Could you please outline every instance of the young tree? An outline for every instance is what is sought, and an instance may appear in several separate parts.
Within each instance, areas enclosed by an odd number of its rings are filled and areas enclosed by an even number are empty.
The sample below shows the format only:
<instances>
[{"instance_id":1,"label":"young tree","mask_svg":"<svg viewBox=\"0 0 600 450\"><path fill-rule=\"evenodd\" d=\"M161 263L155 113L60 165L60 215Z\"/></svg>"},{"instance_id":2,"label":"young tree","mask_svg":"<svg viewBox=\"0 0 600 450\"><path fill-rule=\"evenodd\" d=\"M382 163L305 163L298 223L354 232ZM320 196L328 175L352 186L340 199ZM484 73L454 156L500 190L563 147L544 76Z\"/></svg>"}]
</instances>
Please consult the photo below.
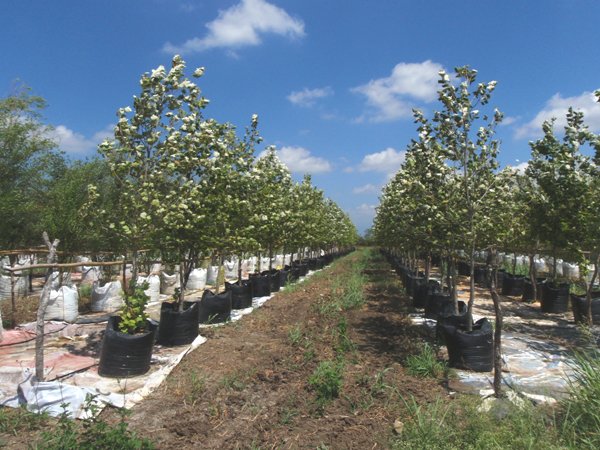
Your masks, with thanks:
<instances>
[{"instance_id":1,"label":"young tree","mask_svg":"<svg viewBox=\"0 0 600 450\"><path fill-rule=\"evenodd\" d=\"M285 223L288 215L289 199L292 186L291 176L288 168L278 158L274 147L269 147L264 155L257 160L252 170L253 176L253 204L252 224L254 228L256 238L260 246L261 251L266 251L270 259L268 270L272 270L272 258L275 250L283 246L286 228Z\"/></svg>"},{"instance_id":2,"label":"young tree","mask_svg":"<svg viewBox=\"0 0 600 450\"><path fill-rule=\"evenodd\" d=\"M470 267L470 290L467 315L471 318L475 295L474 274L476 246L480 239L481 232L480 225L486 222L486 205L496 193L498 178L494 175L498 168L497 156L499 148L499 141L494 139L495 129L502 119L502 114L496 108L491 116L481 113L480 108L487 105L496 86L496 82L476 83L477 71L466 66L455 69L456 85L444 71L440 72L440 88L438 95L443 109L434 113L431 129L432 135L438 142L452 170L456 189L449 188L452 194L451 207L447 209L450 220L454 227L454 234L461 239L461 247L465 247Z\"/></svg>"},{"instance_id":3,"label":"young tree","mask_svg":"<svg viewBox=\"0 0 600 450\"><path fill-rule=\"evenodd\" d=\"M203 176L211 154L223 145L223 138L226 128L213 120L204 120L202 111L208 103L197 85L185 77L185 61L176 54L169 72L161 65L140 79L141 94L134 97L133 109L129 107L119 109L117 115L119 119L115 129L115 139L103 142L98 149L107 160L119 192L116 214L111 216L111 211L101 211L100 218L120 241L125 249L131 251L133 262L132 279L136 280L138 252L145 247L170 249L178 254L181 263L182 299L185 285L185 273L189 274L197 249L195 242L206 243L202 239L202 230L207 220L202 199ZM193 72L195 78L202 76L204 70L200 68ZM93 198L97 198L97 187L89 186Z\"/></svg>"}]
</instances>

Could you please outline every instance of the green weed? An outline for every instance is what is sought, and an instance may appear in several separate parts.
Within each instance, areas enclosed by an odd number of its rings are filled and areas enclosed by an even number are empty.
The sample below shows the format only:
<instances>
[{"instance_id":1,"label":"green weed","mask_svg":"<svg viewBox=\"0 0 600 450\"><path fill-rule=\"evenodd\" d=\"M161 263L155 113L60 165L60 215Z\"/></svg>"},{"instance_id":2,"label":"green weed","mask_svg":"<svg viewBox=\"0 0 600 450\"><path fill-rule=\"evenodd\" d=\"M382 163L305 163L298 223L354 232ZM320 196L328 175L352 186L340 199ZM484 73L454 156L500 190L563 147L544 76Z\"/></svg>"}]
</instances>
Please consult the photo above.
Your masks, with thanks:
<instances>
[{"instance_id":1,"label":"green weed","mask_svg":"<svg viewBox=\"0 0 600 450\"><path fill-rule=\"evenodd\" d=\"M317 367L309 379L308 382L315 392L317 396L317 403L322 406L334 399L338 397L342 386L344 366L342 362L338 361L322 361Z\"/></svg>"},{"instance_id":2,"label":"green weed","mask_svg":"<svg viewBox=\"0 0 600 450\"><path fill-rule=\"evenodd\" d=\"M445 372L446 368L446 364L437 358L437 352L427 342L423 346L422 351L418 354L408 356L406 360L406 366L408 373L414 376L425 377L430 377L437 378L442 376Z\"/></svg>"},{"instance_id":3,"label":"green weed","mask_svg":"<svg viewBox=\"0 0 600 450\"><path fill-rule=\"evenodd\" d=\"M296 346L300 345L301 342L303 337L303 333L301 328L300 325L297 325L292 328L288 330L288 340L292 346Z\"/></svg>"}]
</instances>

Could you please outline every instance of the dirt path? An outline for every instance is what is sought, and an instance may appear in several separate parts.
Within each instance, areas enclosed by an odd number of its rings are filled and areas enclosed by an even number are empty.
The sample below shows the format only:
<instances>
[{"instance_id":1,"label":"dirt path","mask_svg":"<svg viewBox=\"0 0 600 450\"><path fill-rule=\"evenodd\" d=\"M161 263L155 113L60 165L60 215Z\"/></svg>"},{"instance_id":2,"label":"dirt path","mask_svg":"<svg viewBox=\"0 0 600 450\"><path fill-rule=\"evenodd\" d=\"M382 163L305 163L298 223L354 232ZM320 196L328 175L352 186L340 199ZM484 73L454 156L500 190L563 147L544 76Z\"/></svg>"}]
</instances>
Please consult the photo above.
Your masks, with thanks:
<instances>
[{"instance_id":1,"label":"dirt path","mask_svg":"<svg viewBox=\"0 0 600 450\"><path fill-rule=\"evenodd\" d=\"M330 306L343 293L351 268L369 253L360 250L340 260L289 292L280 293L263 307L236 323L204 331L209 341L184 359L161 388L134 409L129 421L133 430L154 440L159 448L171 449L200 448L322 448L367 449L388 447L393 434L393 423L402 408L402 398L413 396L425 401L447 395L439 381L409 377L399 363L415 348L417 331L402 313L408 308L408 301L402 298L398 281L380 257L374 255L363 275L367 282L364 289L366 302L359 308L346 311L333 310ZM320 405L308 380L321 361L334 361L343 368L343 383L339 397Z\"/></svg>"}]
</instances>

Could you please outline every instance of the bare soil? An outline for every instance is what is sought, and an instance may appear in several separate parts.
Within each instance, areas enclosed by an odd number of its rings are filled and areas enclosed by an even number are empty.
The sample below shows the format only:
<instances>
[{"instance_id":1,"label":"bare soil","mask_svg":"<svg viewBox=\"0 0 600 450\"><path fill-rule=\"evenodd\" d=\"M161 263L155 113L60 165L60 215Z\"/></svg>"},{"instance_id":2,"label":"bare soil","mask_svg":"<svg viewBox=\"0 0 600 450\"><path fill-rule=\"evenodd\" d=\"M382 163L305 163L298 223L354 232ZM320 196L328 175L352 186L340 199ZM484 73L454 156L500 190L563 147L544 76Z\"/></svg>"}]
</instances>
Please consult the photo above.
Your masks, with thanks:
<instances>
[{"instance_id":1,"label":"bare soil","mask_svg":"<svg viewBox=\"0 0 600 450\"><path fill-rule=\"evenodd\" d=\"M159 389L135 408L129 419L130 428L142 435L151 437L160 449L207 448L319 448L362 449L387 448L393 435L393 422L403 411L402 398L415 397L419 403L447 396L441 380L415 378L406 374L400 362L417 348L418 332L404 314L409 304L388 265L381 260L371 261L365 274L368 281L365 287L366 304L358 309L331 314L324 305L332 301L334 287L360 256L358 252L340 260L302 284L292 292L279 293L263 307L239 322L205 331L208 342L186 357ZM343 385L339 397L324 406L319 405L308 381L319 362L341 358L344 362ZM349 337L355 349L342 354L336 348L339 338L336 330L342 315L346 318ZM111 421L109 412L104 416Z\"/></svg>"}]
</instances>

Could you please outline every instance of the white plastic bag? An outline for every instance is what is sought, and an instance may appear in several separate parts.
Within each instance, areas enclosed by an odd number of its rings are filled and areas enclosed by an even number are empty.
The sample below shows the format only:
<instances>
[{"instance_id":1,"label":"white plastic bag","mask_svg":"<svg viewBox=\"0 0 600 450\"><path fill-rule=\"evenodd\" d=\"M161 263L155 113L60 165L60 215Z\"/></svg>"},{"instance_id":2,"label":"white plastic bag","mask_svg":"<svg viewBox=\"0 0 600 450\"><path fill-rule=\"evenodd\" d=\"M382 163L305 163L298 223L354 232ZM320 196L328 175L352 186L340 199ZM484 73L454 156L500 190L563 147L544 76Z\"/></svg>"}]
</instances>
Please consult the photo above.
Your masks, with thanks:
<instances>
[{"instance_id":1,"label":"white plastic bag","mask_svg":"<svg viewBox=\"0 0 600 450\"><path fill-rule=\"evenodd\" d=\"M137 284L140 285L145 282L148 282L149 288L145 292L149 297L149 302L158 302L160 298L160 278L158 275L152 274L147 277L141 277L143 276L138 277Z\"/></svg>"},{"instance_id":2,"label":"white plastic bag","mask_svg":"<svg viewBox=\"0 0 600 450\"><path fill-rule=\"evenodd\" d=\"M205 288L207 281L207 270L203 268L196 268L191 271L188 281L186 286L187 290L202 290Z\"/></svg>"},{"instance_id":3,"label":"white plastic bag","mask_svg":"<svg viewBox=\"0 0 600 450\"><path fill-rule=\"evenodd\" d=\"M219 266L209 266L207 270L207 276L206 283L210 285L215 285L217 281Z\"/></svg>"},{"instance_id":4,"label":"white plastic bag","mask_svg":"<svg viewBox=\"0 0 600 450\"><path fill-rule=\"evenodd\" d=\"M107 282L104 286L100 286L98 282L93 285L91 299L91 307L92 311L97 312L103 311L108 312L113 312L119 310L124 304L122 286L120 281Z\"/></svg>"},{"instance_id":5,"label":"white plastic bag","mask_svg":"<svg viewBox=\"0 0 600 450\"><path fill-rule=\"evenodd\" d=\"M162 271L161 278L160 293L167 295L173 295L176 288L180 287L180 278L179 273L174 273L172 276Z\"/></svg>"},{"instance_id":6,"label":"white plastic bag","mask_svg":"<svg viewBox=\"0 0 600 450\"><path fill-rule=\"evenodd\" d=\"M234 280L238 278L238 262L235 258L231 261L226 261L224 262L225 272L225 278L228 280Z\"/></svg>"},{"instance_id":7,"label":"white plastic bag","mask_svg":"<svg viewBox=\"0 0 600 450\"><path fill-rule=\"evenodd\" d=\"M50 293L50 298L45 313L44 320L58 320L68 322L75 322L78 316L78 293L75 288L67 286L63 286L56 290L52 290Z\"/></svg>"},{"instance_id":8,"label":"white plastic bag","mask_svg":"<svg viewBox=\"0 0 600 450\"><path fill-rule=\"evenodd\" d=\"M11 298L11 277L7 275L0 275L0 300L9 299ZM28 282L27 277L23 276L15 276L15 295L22 297L27 295L28 289Z\"/></svg>"}]
</instances>

